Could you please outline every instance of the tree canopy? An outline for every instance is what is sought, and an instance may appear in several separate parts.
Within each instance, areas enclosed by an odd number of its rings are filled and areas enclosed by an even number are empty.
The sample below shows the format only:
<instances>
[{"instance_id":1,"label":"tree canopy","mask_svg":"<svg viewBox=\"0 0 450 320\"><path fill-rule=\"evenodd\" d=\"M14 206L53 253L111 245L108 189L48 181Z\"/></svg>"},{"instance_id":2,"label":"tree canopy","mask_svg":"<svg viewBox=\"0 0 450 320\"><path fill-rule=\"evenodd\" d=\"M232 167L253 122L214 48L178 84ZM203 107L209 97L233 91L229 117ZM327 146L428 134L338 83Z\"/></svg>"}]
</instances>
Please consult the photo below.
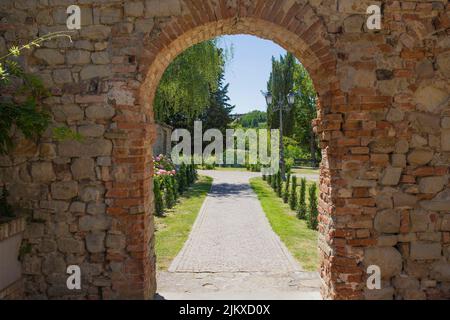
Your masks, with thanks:
<instances>
[{"instance_id":1,"label":"tree canopy","mask_svg":"<svg viewBox=\"0 0 450 320\"><path fill-rule=\"evenodd\" d=\"M317 145L317 138L313 131L312 124L312 120L316 118L317 114L316 108L317 100L316 92L311 78L305 68L290 52L278 59L273 58L272 63L272 71L270 75L267 87L273 97L273 103L268 108L268 124L270 128L279 128L279 112L274 112L274 107L278 106L281 101L281 105L287 105L287 95L290 93L296 93L296 99L294 104L291 109L283 112L283 132L285 136L289 138L288 149L290 149L290 154L301 155L307 155L313 159L313 161L320 158ZM293 141L296 141L300 150L295 151Z\"/></svg>"},{"instance_id":2,"label":"tree canopy","mask_svg":"<svg viewBox=\"0 0 450 320\"><path fill-rule=\"evenodd\" d=\"M215 92L219 89L220 77L223 72L225 57L222 50L217 47L215 40L209 40L193 46L182 53L171 63L165 72L160 83L156 94L154 106L155 114L156 119L172 125L188 124L197 119L210 104L211 100L211 93Z\"/></svg>"}]
</instances>

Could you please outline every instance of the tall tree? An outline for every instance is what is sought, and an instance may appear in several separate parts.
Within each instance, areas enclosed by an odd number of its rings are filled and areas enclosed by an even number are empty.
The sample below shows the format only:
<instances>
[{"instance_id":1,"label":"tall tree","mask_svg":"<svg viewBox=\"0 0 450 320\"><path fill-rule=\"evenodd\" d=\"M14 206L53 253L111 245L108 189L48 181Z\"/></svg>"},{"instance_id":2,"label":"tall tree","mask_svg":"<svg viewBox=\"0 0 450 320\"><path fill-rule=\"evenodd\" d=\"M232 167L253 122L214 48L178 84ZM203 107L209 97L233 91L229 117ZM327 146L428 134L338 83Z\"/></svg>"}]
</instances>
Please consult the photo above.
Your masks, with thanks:
<instances>
[{"instance_id":1,"label":"tall tree","mask_svg":"<svg viewBox=\"0 0 450 320\"><path fill-rule=\"evenodd\" d=\"M321 156L319 151L317 138L312 126L312 120L317 117L317 95L312 80L304 66L300 63L296 63L294 71L294 90L300 93L299 97L297 97L294 117L295 117L294 139L296 139L304 150L308 150L311 156L312 166L316 166Z\"/></svg>"},{"instance_id":2,"label":"tall tree","mask_svg":"<svg viewBox=\"0 0 450 320\"><path fill-rule=\"evenodd\" d=\"M296 60L292 54L288 53L284 56L281 56L279 60L272 58L272 70L268 84L268 91L272 92L273 99L273 103L268 109L268 123L270 128L279 128L280 119L279 116L279 112L274 112L274 109L278 107L280 103L285 107L287 104L287 95L294 90L294 71ZM294 110L292 109L288 111L284 111L283 116L283 134L287 136L292 136L294 125Z\"/></svg>"},{"instance_id":3,"label":"tall tree","mask_svg":"<svg viewBox=\"0 0 450 320\"><path fill-rule=\"evenodd\" d=\"M200 118L203 123L203 130L214 129L218 129L224 133L228 127L228 125L232 122L231 113L235 107L229 103L230 99L228 95L229 84L224 85L224 71L222 68L222 72L218 80L217 89L216 91L211 92L210 99L210 104L204 111Z\"/></svg>"},{"instance_id":4,"label":"tall tree","mask_svg":"<svg viewBox=\"0 0 450 320\"><path fill-rule=\"evenodd\" d=\"M156 119L177 127L189 127L202 113L210 104L210 100L211 92L216 92L218 89L219 79L223 69L225 57L221 49L217 48L215 39L195 45L188 49L176 58L169 66L165 72L158 87L155 99L154 107Z\"/></svg>"}]
</instances>

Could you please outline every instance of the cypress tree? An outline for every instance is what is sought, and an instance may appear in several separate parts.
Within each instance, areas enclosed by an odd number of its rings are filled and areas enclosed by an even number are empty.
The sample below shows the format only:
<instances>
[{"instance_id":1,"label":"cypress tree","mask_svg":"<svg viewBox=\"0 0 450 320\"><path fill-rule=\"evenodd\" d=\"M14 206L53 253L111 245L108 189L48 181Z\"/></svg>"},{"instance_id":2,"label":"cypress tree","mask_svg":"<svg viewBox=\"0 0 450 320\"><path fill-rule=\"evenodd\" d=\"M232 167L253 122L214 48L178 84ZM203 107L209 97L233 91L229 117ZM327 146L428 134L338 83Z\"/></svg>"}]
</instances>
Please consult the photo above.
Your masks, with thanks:
<instances>
[{"instance_id":1,"label":"cypress tree","mask_svg":"<svg viewBox=\"0 0 450 320\"><path fill-rule=\"evenodd\" d=\"M285 187L283 195L283 201L284 203L288 203L289 199L289 195L290 185L291 177L289 173L287 176L286 184L285 182Z\"/></svg>"},{"instance_id":2,"label":"cypress tree","mask_svg":"<svg viewBox=\"0 0 450 320\"><path fill-rule=\"evenodd\" d=\"M159 177L155 177L154 180L154 194L155 212L156 216L162 216L164 212L164 208L162 196L161 187L161 182Z\"/></svg>"},{"instance_id":3,"label":"cypress tree","mask_svg":"<svg viewBox=\"0 0 450 320\"><path fill-rule=\"evenodd\" d=\"M297 205L297 177L294 175L292 178L292 185L289 199L289 203L291 210L295 210Z\"/></svg>"},{"instance_id":4,"label":"cypress tree","mask_svg":"<svg viewBox=\"0 0 450 320\"><path fill-rule=\"evenodd\" d=\"M305 219L306 217L307 212L306 201L306 179L304 178L301 179L300 188L300 193L298 202L297 213L297 217L300 219Z\"/></svg>"},{"instance_id":5,"label":"cypress tree","mask_svg":"<svg viewBox=\"0 0 450 320\"><path fill-rule=\"evenodd\" d=\"M309 189L309 200L308 221L308 226L310 229L317 230L318 224L318 208L316 190L317 192L317 187L315 183L314 182Z\"/></svg>"}]
</instances>

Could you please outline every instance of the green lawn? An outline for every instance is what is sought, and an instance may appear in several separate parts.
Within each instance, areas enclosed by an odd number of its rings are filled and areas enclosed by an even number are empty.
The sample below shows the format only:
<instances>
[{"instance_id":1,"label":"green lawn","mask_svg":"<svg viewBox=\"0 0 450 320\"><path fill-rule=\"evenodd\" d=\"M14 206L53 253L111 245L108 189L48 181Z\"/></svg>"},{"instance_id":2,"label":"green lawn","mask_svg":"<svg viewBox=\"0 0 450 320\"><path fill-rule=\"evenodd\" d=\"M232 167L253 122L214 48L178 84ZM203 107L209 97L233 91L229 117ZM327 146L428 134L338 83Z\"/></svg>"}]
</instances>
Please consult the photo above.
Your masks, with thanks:
<instances>
[{"instance_id":1,"label":"green lawn","mask_svg":"<svg viewBox=\"0 0 450 320\"><path fill-rule=\"evenodd\" d=\"M155 217L156 231L156 246L157 266L158 270L167 270L173 260L181 249L188 238L190 232L193 224L208 193L211 188L212 182L212 178L203 176L200 176L198 181L181 196L176 206L172 210L167 210L164 217Z\"/></svg>"},{"instance_id":2,"label":"green lawn","mask_svg":"<svg viewBox=\"0 0 450 320\"><path fill-rule=\"evenodd\" d=\"M292 173L297 174L316 174L318 175L320 171L319 169L315 169L299 168L293 168L295 169L291 169Z\"/></svg>"},{"instance_id":3,"label":"green lawn","mask_svg":"<svg viewBox=\"0 0 450 320\"><path fill-rule=\"evenodd\" d=\"M217 167L212 171L234 171L245 172L248 170L244 167ZM202 169L205 170L209 170L207 169Z\"/></svg>"},{"instance_id":4,"label":"green lawn","mask_svg":"<svg viewBox=\"0 0 450 320\"><path fill-rule=\"evenodd\" d=\"M317 246L318 232L308 229L306 222L297 218L295 213L280 199L267 183L260 178L255 178L250 181L253 189L256 193L274 231L280 238L292 254L299 262L304 269L308 271L316 271L318 268L318 250Z\"/></svg>"}]
</instances>

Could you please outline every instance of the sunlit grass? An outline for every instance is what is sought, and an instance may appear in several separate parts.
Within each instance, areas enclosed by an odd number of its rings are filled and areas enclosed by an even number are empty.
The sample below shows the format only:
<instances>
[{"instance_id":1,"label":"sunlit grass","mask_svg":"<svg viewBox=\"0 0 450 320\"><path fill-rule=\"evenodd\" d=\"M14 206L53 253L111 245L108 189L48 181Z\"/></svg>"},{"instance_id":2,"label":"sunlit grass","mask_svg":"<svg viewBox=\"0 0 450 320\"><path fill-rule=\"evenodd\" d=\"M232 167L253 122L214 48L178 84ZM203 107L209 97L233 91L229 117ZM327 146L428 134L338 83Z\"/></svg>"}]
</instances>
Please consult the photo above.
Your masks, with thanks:
<instances>
[{"instance_id":1,"label":"sunlit grass","mask_svg":"<svg viewBox=\"0 0 450 320\"><path fill-rule=\"evenodd\" d=\"M307 271L316 271L318 268L318 250L317 246L318 232L308 229L306 221L300 220L296 217L296 213L291 210L288 205L281 200L267 183L260 178L255 178L250 180L252 188L256 193L260 201L264 211L274 231L280 238L294 257L295 257L303 268Z\"/></svg>"},{"instance_id":2,"label":"sunlit grass","mask_svg":"<svg viewBox=\"0 0 450 320\"><path fill-rule=\"evenodd\" d=\"M176 206L172 210L167 210L164 217L155 217L156 231L156 245L157 266L158 270L167 270L171 263L183 246L187 239L198 214L205 199L211 187L213 179L209 177L200 176L198 181L181 196Z\"/></svg>"},{"instance_id":3,"label":"sunlit grass","mask_svg":"<svg viewBox=\"0 0 450 320\"><path fill-rule=\"evenodd\" d=\"M296 169L291 169L292 173L297 174L304 174L308 175L312 174L316 174L318 175L320 171L319 169L314 169L302 168L298 168Z\"/></svg>"}]
</instances>

